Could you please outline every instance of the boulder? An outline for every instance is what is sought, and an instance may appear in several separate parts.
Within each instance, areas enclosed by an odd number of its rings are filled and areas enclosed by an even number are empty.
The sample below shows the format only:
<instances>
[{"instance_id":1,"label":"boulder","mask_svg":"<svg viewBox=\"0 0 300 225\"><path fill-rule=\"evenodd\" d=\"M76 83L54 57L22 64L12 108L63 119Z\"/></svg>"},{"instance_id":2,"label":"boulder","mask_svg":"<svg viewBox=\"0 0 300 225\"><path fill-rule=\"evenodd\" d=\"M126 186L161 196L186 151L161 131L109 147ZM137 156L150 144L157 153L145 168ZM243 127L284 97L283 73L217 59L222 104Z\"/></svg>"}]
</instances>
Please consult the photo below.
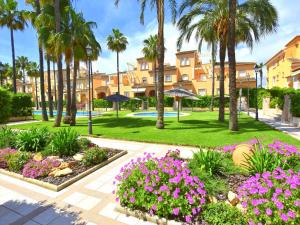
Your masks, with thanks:
<instances>
[{"instance_id":1,"label":"boulder","mask_svg":"<svg viewBox=\"0 0 300 225\"><path fill-rule=\"evenodd\" d=\"M62 170L66 168L69 168L70 167L69 163L65 162L62 162L58 168L58 169Z\"/></svg>"},{"instance_id":2,"label":"boulder","mask_svg":"<svg viewBox=\"0 0 300 225\"><path fill-rule=\"evenodd\" d=\"M80 153L78 153L72 157L77 161L82 161L84 155Z\"/></svg>"},{"instance_id":3,"label":"boulder","mask_svg":"<svg viewBox=\"0 0 300 225\"><path fill-rule=\"evenodd\" d=\"M231 205L236 206L239 202L239 200L236 194L231 191L229 191L228 194L228 201L229 201Z\"/></svg>"},{"instance_id":4,"label":"boulder","mask_svg":"<svg viewBox=\"0 0 300 225\"><path fill-rule=\"evenodd\" d=\"M70 161L68 162L69 166L69 168L73 168L78 165L78 161L73 160L75 161Z\"/></svg>"},{"instance_id":5,"label":"boulder","mask_svg":"<svg viewBox=\"0 0 300 225\"><path fill-rule=\"evenodd\" d=\"M237 146L236 147L234 151L232 156L234 164L243 167L247 167L248 164L247 157L252 155L253 153L253 145L247 144L241 144Z\"/></svg>"},{"instance_id":6,"label":"boulder","mask_svg":"<svg viewBox=\"0 0 300 225\"><path fill-rule=\"evenodd\" d=\"M39 162L43 160L43 157L41 153L37 153L33 156L33 160L38 161Z\"/></svg>"},{"instance_id":7,"label":"boulder","mask_svg":"<svg viewBox=\"0 0 300 225\"><path fill-rule=\"evenodd\" d=\"M68 175L73 173L72 169L68 168L66 168L64 169L55 171L53 176L55 177L59 177Z\"/></svg>"}]
</instances>

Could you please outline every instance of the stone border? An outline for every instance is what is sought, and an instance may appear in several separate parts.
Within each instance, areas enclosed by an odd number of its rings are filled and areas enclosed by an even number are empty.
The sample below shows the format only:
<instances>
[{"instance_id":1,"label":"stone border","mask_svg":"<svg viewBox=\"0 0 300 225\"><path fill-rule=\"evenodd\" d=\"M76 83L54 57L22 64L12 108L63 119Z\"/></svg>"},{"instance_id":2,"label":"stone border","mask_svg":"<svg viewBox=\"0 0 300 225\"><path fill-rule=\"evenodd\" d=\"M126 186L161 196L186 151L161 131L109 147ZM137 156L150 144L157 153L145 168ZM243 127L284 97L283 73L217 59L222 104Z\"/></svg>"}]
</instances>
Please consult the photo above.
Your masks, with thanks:
<instances>
[{"instance_id":1,"label":"stone border","mask_svg":"<svg viewBox=\"0 0 300 225\"><path fill-rule=\"evenodd\" d=\"M148 111L150 112L146 111L148 112L139 112L127 114L126 117L144 118L146 117L151 118L156 118L156 116L136 116L136 114L141 113L158 113L154 111ZM170 112L166 111L165 113L176 113L176 115L172 116L165 116L165 118L176 118L177 116L177 112L174 111ZM188 113L183 113L181 111L179 116L182 117L190 116L192 114Z\"/></svg>"},{"instance_id":2,"label":"stone border","mask_svg":"<svg viewBox=\"0 0 300 225\"><path fill-rule=\"evenodd\" d=\"M162 218L157 217L159 216L151 216L150 214L143 212L137 210L133 211L121 206L118 204L115 209L118 212L127 216L131 216L144 221L148 221L159 225L180 225L184 223L182 222L178 222L173 220L169 220Z\"/></svg>"},{"instance_id":3,"label":"stone border","mask_svg":"<svg viewBox=\"0 0 300 225\"><path fill-rule=\"evenodd\" d=\"M38 180L37 179L27 178L22 175L12 172L8 171L4 169L0 169L0 174L2 174L13 177L14 178L25 181L32 184L45 188L52 191L58 192L66 188L72 184L92 173L110 163L121 157L126 154L127 154L127 151L121 151L121 152L117 154L105 161L89 169L82 173L59 185L56 185Z\"/></svg>"}]
</instances>

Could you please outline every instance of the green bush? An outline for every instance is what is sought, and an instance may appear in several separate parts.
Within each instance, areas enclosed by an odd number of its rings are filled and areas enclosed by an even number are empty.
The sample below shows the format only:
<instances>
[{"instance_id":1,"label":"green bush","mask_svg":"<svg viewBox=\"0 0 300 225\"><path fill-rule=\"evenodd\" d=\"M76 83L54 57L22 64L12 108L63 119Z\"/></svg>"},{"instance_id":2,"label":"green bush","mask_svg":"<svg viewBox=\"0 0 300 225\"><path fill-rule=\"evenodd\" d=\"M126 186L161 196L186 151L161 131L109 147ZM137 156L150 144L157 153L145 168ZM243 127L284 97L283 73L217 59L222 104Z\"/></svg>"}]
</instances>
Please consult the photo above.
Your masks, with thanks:
<instances>
[{"instance_id":1,"label":"green bush","mask_svg":"<svg viewBox=\"0 0 300 225\"><path fill-rule=\"evenodd\" d=\"M8 168L9 170L17 173L21 171L24 166L31 158L31 154L27 152L16 152L15 154L11 154L7 156L7 162Z\"/></svg>"},{"instance_id":2,"label":"green bush","mask_svg":"<svg viewBox=\"0 0 300 225\"><path fill-rule=\"evenodd\" d=\"M139 101L132 99L131 100L124 102L121 103L121 107L125 109L129 110L133 112L137 110L137 109L141 107L142 103L142 101Z\"/></svg>"},{"instance_id":3,"label":"green bush","mask_svg":"<svg viewBox=\"0 0 300 225\"><path fill-rule=\"evenodd\" d=\"M53 137L51 142L49 146L50 150L49 150L53 155L57 155L61 157L64 156L72 156L79 152L80 150L80 146L78 140L79 135L78 134L74 129L66 129L64 128L53 134Z\"/></svg>"},{"instance_id":4,"label":"green bush","mask_svg":"<svg viewBox=\"0 0 300 225\"><path fill-rule=\"evenodd\" d=\"M11 111L11 96L9 91L0 87L0 124L5 122L9 119Z\"/></svg>"},{"instance_id":5,"label":"green bush","mask_svg":"<svg viewBox=\"0 0 300 225\"><path fill-rule=\"evenodd\" d=\"M291 96L291 112L294 117L300 117L300 91L297 92L297 93Z\"/></svg>"},{"instance_id":6,"label":"green bush","mask_svg":"<svg viewBox=\"0 0 300 225\"><path fill-rule=\"evenodd\" d=\"M32 128L32 129L18 133L17 137L16 138L16 148L21 151L36 152L41 151L49 144L50 140L50 136L51 136L48 129L46 128Z\"/></svg>"},{"instance_id":7,"label":"green bush","mask_svg":"<svg viewBox=\"0 0 300 225\"><path fill-rule=\"evenodd\" d=\"M245 217L237 208L225 203L221 202L217 203L211 203L206 205L202 212L201 216L204 221L211 225L247 225L248 223Z\"/></svg>"},{"instance_id":8,"label":"green bush","mask_svg":"<svg viewBox=\"0 0 300 225\"><path fill-rule=\"evenodd\" d=\"M103 99L94 99L93 102L95 108L111 108L113 104L113 103Z\"/></svg>"},{"instance_id":9,"label":"green bush","mask_svg":"<svg viewBox=\"0 0 300 225\"><path fill-rule=\"evenodd\" d=\"M0 149L3 148L11 147L11 148L15 147L16 138L16 134L12 129L5 127L1 128L0 129Z\"/></svg>"},{"instance_id":10,"label":"green bush","mask_svg":"<svg viewBox=\"0 0 300 225\"><path fill-rule=\"evenodd\" d=\"M82 138L78 139L78 142L81 149L84 150L88 148L92 145L92 143L89 139L85 138Z\"/></svg>"},{"instance_id":11,"label":"green bush","mask_svg":"<svg viewBox=\"0 0 300 225\"><path fill-rule=\"evenodd\" d=\"M12 106L11 116L17 117L20 116L31 116L32 114L32 104L31 95L22 93L17 93L19 94L13 94L12 97L11 108Z\"/></svg>"},{"instance_id":12,"label":"green bush","mask_svg":"<svg viewBox=\"0 0 300 225\"><path fill-rule=\"evenodd\" d=\"M104 150L98 147L94 147L85 151L82 161L85 166L92 166L98 164L99 164L104 161L108 158L107 151Z\"/></svg>"}]
</instances>

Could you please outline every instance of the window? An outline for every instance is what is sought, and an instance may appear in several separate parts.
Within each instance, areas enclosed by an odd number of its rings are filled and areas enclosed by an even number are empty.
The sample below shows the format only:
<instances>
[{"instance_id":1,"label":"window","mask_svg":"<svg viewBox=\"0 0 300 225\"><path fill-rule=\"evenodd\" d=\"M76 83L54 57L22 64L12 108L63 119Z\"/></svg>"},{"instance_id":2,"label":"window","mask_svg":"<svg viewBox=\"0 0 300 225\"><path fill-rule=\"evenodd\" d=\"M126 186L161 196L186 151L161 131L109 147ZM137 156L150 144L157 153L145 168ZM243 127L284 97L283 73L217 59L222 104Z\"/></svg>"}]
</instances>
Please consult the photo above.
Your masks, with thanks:
<instances>
[{"instance_id":1,"label":"window","mask_svg":"<svg viewBox=\"0 0 300 225\"><path fill-rule=\"evenodd\" d=\"M190 65L189 59L185 57L186 58L181 58L180 62L180 66L186 66Z\"/></svg>"},{"instance_id":2,"label":"window","mask_svg":"<svg viewBox=\"0 0 300 225\"><path fill-rule=\"evenodd\" d=\"M147 62L145 62L141 63L141 67L140 65L141 70L148 70L149 68L149 66Z\"/></svg>"},{"instance_id":3,"label":"window","mask_svg":"<svg viewBox=\"0 0 300 225\"><path fill-rule=\"evenodd\" d=\"M276 82L276 77L274 75L272 78L272 85L274 86Z\"/></svg>"},{"instance_id":4,"label":"window","mask_svg":"<svg viewBox=\"0 0 300 225\"><path fill-rule=\"evenodd\" d=\"M182 75L182 80L184 81L188 81L189 79L188 75L187 74L183 74L185 75Z\"/></svg>"},{"instance_id":5,"label":"window","mask_svg":"<svg viewBox=\"0 0 300 225\"><path fill-rule=\"evenodd\" d=\"M200 89L199 88L198 93L200 96L205 96L206 94L206 89Z\"/></svg>"},{"instance_id":6,"label":"window","mask_svg":"<svg viewBox=\"0 0 300 225\"><path fill-rule=\"evenodd\" d=\"M129 92L127 91L125 91L124 94L126 97L129 97Z\"/></svg>"},{"instance_id":7,"label":"window","mask_svg":"<svg viewBox=\"0 0 300 225\"><path fill-rule=\"evenodd\" d=\"M165 78L166 83L167 82L171 82L172 80L172 76L170 75L166 75Z\"/></svg>"},{"instance_id":8,"label":"window","mask_svg":"<svg viewBox=\"0 0 300 225\"><path fill-rule=\"evenodd\" d=\"M217 88L217 95L220 95L220 88Z\"/></svg>"},{"instance_id":9,"label":"window","mask_svg":"<svg viewBox=\"0 0 300 225\"><path fill-rule=\"evenodd\" d=\"M145 77L142 78L142 83L146 84L147 82L147 78Z\"/></svg>"},{"instance_id":10,"label":"window","mask_svg":"<svg viewBox=\"0 0 300 225\"><path fill-rule=\"evenodd\" d=\"M242 77L246 77L246 71L239 71L238 73L239 75L237 76Z\"/></svg>"},{"instance_id":11,"label":"window","mask_svg":"<svg viewBox=\"0 0 300 225\"><path fill-rule=\"evenodd\" d=\"M200 75L200 81L206 81L207 80L207 76L205 74L201 74L203 75Z\"/></svg>"}]
</instances>

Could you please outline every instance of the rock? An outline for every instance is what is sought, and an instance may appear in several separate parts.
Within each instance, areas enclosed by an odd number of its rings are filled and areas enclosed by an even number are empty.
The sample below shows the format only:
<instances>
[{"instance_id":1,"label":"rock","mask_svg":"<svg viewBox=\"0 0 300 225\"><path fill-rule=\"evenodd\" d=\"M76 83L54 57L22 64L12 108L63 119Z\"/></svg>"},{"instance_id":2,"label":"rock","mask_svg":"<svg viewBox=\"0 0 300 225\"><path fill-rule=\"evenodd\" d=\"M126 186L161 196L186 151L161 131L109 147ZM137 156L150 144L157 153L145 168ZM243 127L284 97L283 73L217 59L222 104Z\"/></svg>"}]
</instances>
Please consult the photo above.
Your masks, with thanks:
<instances>
[{"instance_id":1,"label":"rock","mask_svg":"<svg viewBox=\"0 0 300 225\"><path fill-rule=\"evenodd\" d=\"M239 202L239 200L236 194L231 191L229 191L228 194L228 201L229 201L231 205L236 206Z\"/></svg>"},{"instance_id":2,"label":"rock","mask_svg":"<svg viewBox=\"0 0 300 225\"><path fill-rule=\"evenodd\" d=\"M69 168L70 167L69 163L65 162L62 162L58 168L58 169L62 170L66 168Z\"/></svg>"},{"instance_id":3,"label":"rock","mask_svg":"<svg viewBox=\"0 0 300 225\"><path fill-rule=\"evenodd\" d=\"M235 164L236 165L247 168L248 163L247 158L247 157L252 155L253 153L253 146L249 144L243 144L236 146L236 147L233 153L232 157Z\"/></svg>"},{"instance_id":4,"label":"rock","mask_svg":"<svg viewBox=\"0 0 300 225\"><path fill-rule=\"evenodd\" d=\"M39 162L43 160L43 157L41 153L37 153L33 156L33 160L38 161Z\"/></svg>"},{"instance_id":5,"label":"rock","mask_svg":"<svg viewBox=\"0 0 300 225\"><path fill-rule=\"evenodd\" d=\"M68 164L69 164L69 168L73 168L78 165L78 161L69 161Z\"/></svg>"},{"instance_id":6,"label":"rock","mask_svg":"<svg viewBox=\"0 0 300 225\"><path fill-rule=\"evenodd\" d=\"M239 202L236 206L236 208L240 211L244 213L245 211L246 213L246 210Z\"/></svg>"},{"instance_id":7,"label":"rock","mask_svg":"<svg viewBox=\"0 0 300 225\"><path fill-rule=\"evenodd\" d=\"M68 168L64 168L66 169L60 170L55 171L53 176L55 177L59 177L68 175L73 173L72 169Z\"/></svg>"},{"instance_id":8,"label":"rock","mask_svg":"<svg viewBox=\"0 0 300 225\"><path fill-rule=\"evenodd\" d=\"M54 177L55 174L59 171L61 170L57 168L52 168L50 173L47 175Z\"/></svg>"},{"instance_id":9,"label":"rock","mask_svg":"<svg viewBox=\"0 0 300 225\"><path fill-rule=\"evenodd\" d=\"M219 201L213 196L208 196L209 202L212 203L216 203Z\"/></svg>"},{"instance_id":10,"label":"rock","mask_svg":"<svg viewBox=\"0 0 300 225\"><path fill-rule=\"evenodd\" d=\"M77 154L72 157L77 161L82 161L84 155L80 153Z\"/></svg>"}]
</instances>

